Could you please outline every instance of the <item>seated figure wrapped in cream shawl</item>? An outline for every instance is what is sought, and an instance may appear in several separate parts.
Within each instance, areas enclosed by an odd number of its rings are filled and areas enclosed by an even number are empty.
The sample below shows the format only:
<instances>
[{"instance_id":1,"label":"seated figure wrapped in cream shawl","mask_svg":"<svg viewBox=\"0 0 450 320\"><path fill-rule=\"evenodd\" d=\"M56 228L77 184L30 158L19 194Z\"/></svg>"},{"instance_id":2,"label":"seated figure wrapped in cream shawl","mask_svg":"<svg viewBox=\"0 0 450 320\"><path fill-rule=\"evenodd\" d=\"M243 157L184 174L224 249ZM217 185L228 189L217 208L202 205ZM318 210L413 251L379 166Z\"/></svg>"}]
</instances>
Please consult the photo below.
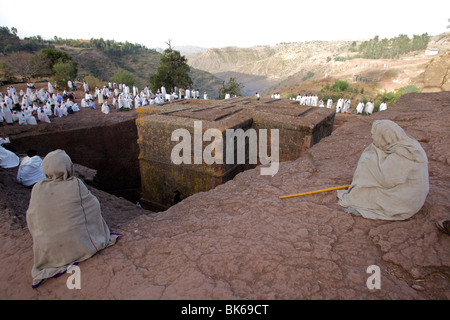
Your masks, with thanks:
<instances>
[{"instance_id":1,"label":"seated figure wrapped in cream shawl","mask_svg":"<svg viewBox=\"0 0 450 320\"><path fill-rule=\"evenodd\" d=\"M111 234L108 226L101 215L101 209L99 201L88 189L81 180L73 176L72 161L64 150L56 150L48 154L42 162L42 168L45 174L46 178L34 185L26 217L28 227L33 239L34 264L32 269L33 287L38 286L43 281L66 271L72 264L86 260L101 250L116 242L117 236Z\"/></svg>"},{"instance_id":2,"label":"seated figure wrapped in cream shawl","mask_svg":"<svg viewBox=\"0 0 450 320\"><path fill-rule=\"evenodd\" d=\"M425 152L418 141L409 137L400 126L389 120L375 120L372 126L372 135L373 143L365 149L360 158L354 174L352 183L348 190L341 190L337 192L339 203L343 208L345 212L371 219L388 220L406 220L418 212L423 206L429 191L428 160Z\"/></svg>"}]
</instances>

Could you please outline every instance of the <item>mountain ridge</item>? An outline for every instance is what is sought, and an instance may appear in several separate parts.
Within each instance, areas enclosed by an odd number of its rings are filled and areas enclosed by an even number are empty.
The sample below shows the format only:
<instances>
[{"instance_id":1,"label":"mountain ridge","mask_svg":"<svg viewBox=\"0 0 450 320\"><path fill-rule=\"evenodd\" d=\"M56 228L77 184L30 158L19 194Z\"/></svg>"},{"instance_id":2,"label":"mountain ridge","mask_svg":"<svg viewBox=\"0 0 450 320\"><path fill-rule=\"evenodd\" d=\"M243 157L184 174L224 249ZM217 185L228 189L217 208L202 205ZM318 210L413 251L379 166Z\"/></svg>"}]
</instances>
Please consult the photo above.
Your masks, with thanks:
<instances>
[{"instance_id":1,"label":"mountain ridge","mask_svg":"<svg viewBox=\"0 0 450 320\"><path fill-rule=\"evenodd\" d=\"M416 85L421 88L426 88L428 84L417 81L421 73L425 72L428 66L436 56L428 55L427 50L420 50L401 55L399 59L352 59L357 53L354 48L366 40L335 40L331 41L315 41L282 43L272 46L266 45L243 48L234 46L221 48L211 48L199 53L187 55L188 63L192 67L207 71L226 82L231 77L244 84L243 95L252 95L256 92L264 92L270 94L267 90L271 88L275 91L286 90L294 83L299 84L305 82L305 77L309 82L316 81L326 81L333 79L352 81L356 75L363 75L367 77L373 74L378 81L377 84L380 90L393 90L404 85ZM450 32L430 37L427 49L437 49L440 56L445 56L450 50Z\"/></svg>"}]
</instances>

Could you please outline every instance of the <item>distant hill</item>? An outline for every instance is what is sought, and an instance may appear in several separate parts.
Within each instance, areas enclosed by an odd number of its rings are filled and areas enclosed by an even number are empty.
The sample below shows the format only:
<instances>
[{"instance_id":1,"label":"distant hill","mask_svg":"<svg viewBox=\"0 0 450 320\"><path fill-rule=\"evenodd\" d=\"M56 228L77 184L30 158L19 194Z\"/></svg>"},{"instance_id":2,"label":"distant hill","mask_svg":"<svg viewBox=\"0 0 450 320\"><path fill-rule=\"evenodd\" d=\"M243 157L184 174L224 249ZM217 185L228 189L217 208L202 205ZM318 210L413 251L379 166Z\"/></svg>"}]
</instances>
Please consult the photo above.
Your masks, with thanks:
<instances>
[{"instance_id":1,"label":"distant hill","mask_svg":"<svg viewBox=\"0 0 450 320\"><path fill-rule=\"evenodd\" d=\"M430 86L422 80L429 78L421 76L436 56L431 55L444 56L450 52L450 33L445 33L440 35L429 37L429 43L425 43L426 47L416 39L423 40L420 36L410 40L410 47L402 48L399 44L404 45L404 36L400 36L393 39L376 39L352 41L316 41L292 43L283 43L272 46L260 46L244 48L236 47L230 47L209 49L201 53L187 55L190 66L209 72L225 81L232 77L245 85L243 92L246 95L253 95L257 92L262 92L267 95L276 92L284 91L286 96L301 88L318 88L317 83L325 83L335 80L343 80L354 82L356 76L360 76L364 79L375 79L374 86L381 90L391 90L408 85L416 85L422 89ZM369 59L364 57L378 54L380 56L396 56L396 59L379 58L375 59ZM444 64L434 63L434 68L446 68L445 59L440 59ZM419 50L414 50L419 45L423 48ZM358 52L359 46L364 51Z\"/></svg>"}]
</instances>

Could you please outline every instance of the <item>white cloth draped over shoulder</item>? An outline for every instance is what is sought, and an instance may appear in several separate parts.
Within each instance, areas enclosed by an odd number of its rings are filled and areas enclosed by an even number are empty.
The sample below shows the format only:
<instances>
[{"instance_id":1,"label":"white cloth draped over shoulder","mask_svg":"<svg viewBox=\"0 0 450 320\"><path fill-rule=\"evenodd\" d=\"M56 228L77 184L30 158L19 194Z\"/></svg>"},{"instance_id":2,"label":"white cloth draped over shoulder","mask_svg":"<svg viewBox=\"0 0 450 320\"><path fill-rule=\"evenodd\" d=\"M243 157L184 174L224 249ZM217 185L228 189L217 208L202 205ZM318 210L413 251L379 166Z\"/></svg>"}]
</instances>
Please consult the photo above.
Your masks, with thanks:
<instances>
[{"instance_id":1,"label":"white cloth draped over shoulder","mask_svg":"<svg viewBox=\"0 0 450 320\"><path fill-rule=\"evenodd\" d=\"M409 137L400 126L389 120L375 120L372 126L372 133L373 143L365 149L360 158L354 174L352 183L348 190L339 190L337 194L340 204L346 212L362 216L369 219L390 220L405 220L417 213L423 206L429 191L428 162L426 154L419 142Z\"/></svg>"},{"instance_id":2,"label":"white cloth draped over shoulder","mask_svg":"<svg viewBox=\"0 0 450 320\"><path fill-rule=\"evenodd\" d=\"M5 168L13 168L18 166L20 162L20 158L14 153L9 150L5 149L4 147L0 146L0 167Z\"/></svg>"},{"instance_id":3,"label":"white cloth draped over shoulder","mask_svg":"<svg viewBox=\"0 0 450 320\"><path fill-rule=\"evenodd\" d=\"M42 169L42 160L38 155L31 157L27 156L23 158L20 164L17 175L17 181L23 185L27 187L32 185L44 179L45 179L45 175Z\"/></svg>"},{"instance_id":4,"label":"white cloth draped over shoulder","mask_svg":"<svg viewBox=\"0 0 450 320\"><path fill-rule=\"evenodd\" d=\"M42 281L66 270L72 264L83 261L91 257L99 251L115 243L117 236L111 235L108 227L101 214L101 209L99 201L88 189L81 180L73 176L72 162L69 156L62 150L57 150L49 153L44 159L42 165L46 178L34 185L26 216L28 228L33 239L33 245L34 263L32 268L33 286L39 285Z\"/></svg>"},{"instance_id":5,"label":"white cloth draped over shoulder","mask_svg":"<svg viewBox=\"0 0 450 320\"><path fill-rule=\"evenodd\" d=\"M363 101L359 102L359 103L356 108L358 114L361 114L364 110L364 106L365 108Z\"/></svg>"},{"instance_id":6,"label":"white cloth draped over shoulder","mask_svg":"<svg viewBox=\"0 0 450 320\"><path fill-rule=\"evenodd\" d=\"M367 101L367 103L364 110L367 114L372 114L374 109L374 105L373 103L369 101L368 103Z\"/></svg>"},{"instance_id":7,"label":"white cloth draped over shoulder","mask_svg":"<svg viewBox=\"0 0 450 320\"><path fill-rule=\"evenodd\" d=\"M11 124L13 123L13 119L11 111L6 104L2 104L1 109L1 111L3 115L3 117L6 123Z\"/></svg>"},{"instance_id":8,"label":"white cloth draped over shoulder","mask_svg":"<svg viewBox=\"0 0 450 320\"><path fill-rule=\"evenodd\" d=\"M38 119L42 122L51 123L51 122L46 112L44 111L46 110L41 109L38 113Z\"/></svg>"}]
</instances>

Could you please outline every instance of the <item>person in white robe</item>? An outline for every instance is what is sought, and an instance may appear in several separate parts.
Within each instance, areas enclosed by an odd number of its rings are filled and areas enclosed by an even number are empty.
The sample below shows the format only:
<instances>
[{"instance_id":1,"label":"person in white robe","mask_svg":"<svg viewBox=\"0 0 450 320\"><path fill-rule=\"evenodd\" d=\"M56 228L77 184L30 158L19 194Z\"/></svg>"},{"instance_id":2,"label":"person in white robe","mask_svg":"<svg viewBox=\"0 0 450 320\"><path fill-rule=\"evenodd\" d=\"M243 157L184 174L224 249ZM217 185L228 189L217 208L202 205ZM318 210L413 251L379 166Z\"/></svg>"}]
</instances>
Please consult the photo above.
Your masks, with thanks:
<instances>
[{"instance_id":1,"label":"person in white robe","mask_svg":"<svg viewBox=\"0 0 450 320\"><path fill-rule=\"evenodd\" d=\"M231 96L228 92L225 96L225 99L230 99L231 97Z\"/></svg>"},{"instance_id":2,"label":"person in white robe","mask_svg":"<svg viewBox=\"0 0 450 320\"><path fill-rule=\"evenodd\" d=\"M320 100L319 103L319 107L324 108L325 106L323 100Z\"/></svg>"},{"instance_id":3,"label":"person in white robe","mask_svg":"<svg viewBox=\"0 0 450 320\"><path fill-rule=\"evenodd\" d=\"M32 110L34 113L38 113L37 112L39 108L38 104L37 103L33 103Z\"/></svg>"},{"instance_id":4,"label":"person in white robe","mask_svg":"<svg viewBox=\"0 0 450 320\"><path fill-rule=\"evenodd\" d=\"M385 101L384 101L380 104L379 109L379 111L383 111L387 110L387 105Z\"/></svg>"},{"instance_id":5,"label":"person in white robe","mask_svg":"<svg viewBox=\"0 0 450 320\"><path fill-rule=\"evenodd\" d=\"M119 95L118 100L118 109L119 111L123 111L124 109L124 104L123 93Z\"/></svg>"},{"instance_id":6,"label":"person in white robe","mask_svg":"<svg viewBox=\"0 0 450 320\"><path fill-rule=\"evenodd\" d=\"M85 93L89 93L89 87L87 82L85 82L84 81L83 86Z\"/></svg>"},{"instance_id":7,"label":"person in white robe","mask_svg":"<svg viewBox=\"0 0 450 320\"><path fill-rule=\"evenodd\" d=\"M19 112L18 115L18 121L19 125L27 125L27 123L25 115L23 112Z\"/></svg>"},{"instance_id":8,"label":"person in white robe","mask_svg":"<svg viewBox=\"0 0 450 320\"><path fill-rule=\"evenodd\" d=\"M11 151L6 149L2 146L0 146L0 167L3 168L13 168L17 167L20 163L20 159L16 154Z\"/></svg>"},{"instance_id":9,"label":"person in white robe","mask_svg":"<svg viewBox=\"0 0 450 320\"><path fill-rule=\"evenodd\" d=\"M98 105L101 106L104 102L104 97L102 92L101 91L97 91Z\"/></svg>"},{"instance_id":10,"label":"person in white robe","mask_svg":"<svg viewBox=\"0 0 450 320\"><path fill-rule=\"evenodd\" d=\"M20 163L16 178L18 182L26 187L32 187L36 183L46 178L42 168L42 160L37 154L36 150L29 150L26 157L23 158Z\"/></svg>"},{"instance_id":11,"label":"person in white robe","mask_svg":"<svg viewBox=\"0 0 450 320\"><path fill-rule=\"evenodd\" d=\"M133 101L131 95L128 95L127 99L126 97L125 109L127 110L131 110L133 106Z\"/></svg>"},{"instance_id":12,"label":"person in white robe","mask_svg":"<svg viewBox=\"0 0 450 320\"><path fill-rule=\"evenodd\" d=\"M102 92L104 100L109 99L111 95L110 92L109 88L105 86L104 85Z\"/></svg>"},{"instance_id":13,"label":"person in white robe","mask_svg":"<svg viewBox=\"0 0 450 320\"><path fill-rule=\"evenodd\" d=\"M37 125L37 121L35 117L32 115L25 115L25 120L27 125Z\"/></svg>"},{"instance_id":14,"label":"person in white robe","mask_svg":"<svg viewBox=\"0 0 450 320\"><path fill-rule=\"evenodd\" d=\"M343 107L344 103L344 99L342 98L340 98L337 103L336 108L336 112L339 113L340 113Z\"/></svg>"},{"instance_id":15,"label":"person in white robe","mask_svg":"<svg viewBox=\"0 0 450 320\"><path fill-rule=\"evenodd\" d=\"M329 109L331 109L333 104L333 102L332 98L329 98L327 101L327 106L325 106Z\"/></svg>"},{"instance_id":16,"label":"person in white robe","mask_svg":"<svg viewBox=\"0 0 450 320\"><path fill-rule=\"evenodd\" d=\"M73 85L71 80L68 80L68 87L71 92L73 92Z\"/></svg>"},{"instance_id":17,"label":"person in white robe","mask_svg":"<svg viewBox=\"0 0 450 320\"><path fill-rule=\"evenodd\" d=\"M110 112L110 108L107 101L102 105L101 109L102 113L107 114L111 113Z\"/></svg>"},{"instance_id":18,"label":"person in white robe","mask_svg":"<svg viewBox=\"0 0 450 320\"><path fill-rule=\"evenodd\" d=\"M10 96L6 96L5 99L6 104L10 111L13 111L13 102Z\"/></svg>"},{"instance_id":19,"label":"person in white robe","mask_svg":"<svg viewBox=\"0 0 450 320\"><path fill-rule=\"evenodd\" d=\"M73 111L75 112L79 112L80 110L80 109L77 103L76 103L71 106Z\"/></svg>"},{"instance_id":20,"label":"person in white robe","mask_svg":"<svg viewBox=\"0 0 450 320\"><path fill-rule=\"evenodd\" d=\"M342 113L348 113L350 109L351 104L351 100L350 99L346 99L344 103L344 107L343 108Z\"/></svg>"},{"instance_id":21,"label":"person in white robe","mask_svg":"<svg viewBox=\"0 0 450 320\"><path fill-rule=\"evenodd\" d=\"M136 96L134 100L135 100L135 108L137 108L141 107L141 101L142 101L140 97L138 96Z\"/></svg>"},{"instance_id":22,"label":"person in white robe","mask_svg":"<svg viewBox=\"0 0 450 320\"><path fill-rule=\"evenodd\" d=\"M372 114L374 109L374 105L372 101L368 101L366 104L364 112L369 115L371 115Z\"/></svg>"},{"instance_id":23,"label":"person in white robe","mask_svg":"<svg viewBox=\"0 0 450 320\"><path fill-rule=\"evenodd\" d=\"M48 91L50 95L53 95L54 91L52 84L49 82L48 83Z\"/></svg>"},{"instance_id":24,"label":"person in white robe","mask_svg":"<svg viewBox=\"0 0 450 320\"><path fill-rule=\"evenodd\" d=\"M112 107L115 109L118 109L118 102L116 98L117 97L113 97L112 103Z\"/></svg>"},{"instance_id":25,"label":"person in white robe","mask_svg":"<svg viewBox=\"0 0 450 320\"><path fill-rule=\"evenodd\" d=\"M300 105L304 105L302 106L306 105L306 95L302 95L300 101Z\"/></svg>"},{"instance_id":26,"label":"person in white robe","mask_svg":"<svg viewBox=\"0 0 450 320\"><path fill-rule=\"evenodd\" d=\"M50 119L49 118L44 109L40 109L38 113L38 117L39 121L47 123L51 123Z\"/></svg>"},{"instance_id":27,"label":"person in white robe","mask_svg":"<svg viewBox=\"0 0 450 320\"><path fill-rule=\"evenodd\" d=\"M19 118L19 113L17 111L13 111L12 114L13 122L18 122Z\"/></svg>"},{"instance_id":28,"label":"person in white robe","mask_svg":"<svg viewBox=\"0 0 450 320\"><path fill-rule=\"evenodd\" d=\"M11 111L8 107L6 103L3 103L1 107L1 112L6 123L9 124L13 124L14 121L12 115Z\"/></svg>"},{"instance_id":29,"label":"person in white robe","mask_svg":"<svg viewBox=\"0 0 450 320\"><path fill-rule=\"evenodd\" d=\"M364 106L365 106L363 101L361 100L358 104L356 108L357 114L362 114L362 113L364 110Z\"/></svg>"},{"instance_id":30,"label":"person in white robe","mask_svg":"<svg viewBox=\"0 0 450 320\"><path fill-rule=\"evenodd\" d=\"M189 88L187 88L185 92L186 96L185 97L186 99L190 99L191 95L191 92Z\"/></svg>"},{"instance_id":31,"label":"person in white robe","mask_svg":"<svg viewBox=\"0 0 450 320\"><path fill-rule=\"evenodd\" d=\"M55 105L54 112L54 116L58 117L62 117L63 116L62 111L61 111L59 106L57 105Z\"/></svg>"},{"instance_id":32,"label":"person in white robe","mask_svg":"<svg viewBox=\"0 0 450 320\"><path fill-rule=\"evenodd\" d=\"M60 111L63 117L64 116L68 116L68 112L67 105L63 102L60 107Z\"/></svg>"},{"instance_id":33,"label":"person in white robe","mask_svg":"<svg viewBox=\"0 0 450 320\"><path fill-rule=\"evenodd\" d=\"M43 109L45 114L48 116L46 117L51 117L53 113L52 112L51 106L48 104L46 104Z\"/></svg>"},{"instance_id":34,"label":"person in white robe","mask_svg":"<svg viewBox=\"0 0 450 320\"><path fill-rule=\"evenodd\" d=\"M13 93L12 97L11 97L13 102L14 108L15 110L19 111L20 107L20 103L19 98L16 93Z\"/></svg>"}]
</instances>

